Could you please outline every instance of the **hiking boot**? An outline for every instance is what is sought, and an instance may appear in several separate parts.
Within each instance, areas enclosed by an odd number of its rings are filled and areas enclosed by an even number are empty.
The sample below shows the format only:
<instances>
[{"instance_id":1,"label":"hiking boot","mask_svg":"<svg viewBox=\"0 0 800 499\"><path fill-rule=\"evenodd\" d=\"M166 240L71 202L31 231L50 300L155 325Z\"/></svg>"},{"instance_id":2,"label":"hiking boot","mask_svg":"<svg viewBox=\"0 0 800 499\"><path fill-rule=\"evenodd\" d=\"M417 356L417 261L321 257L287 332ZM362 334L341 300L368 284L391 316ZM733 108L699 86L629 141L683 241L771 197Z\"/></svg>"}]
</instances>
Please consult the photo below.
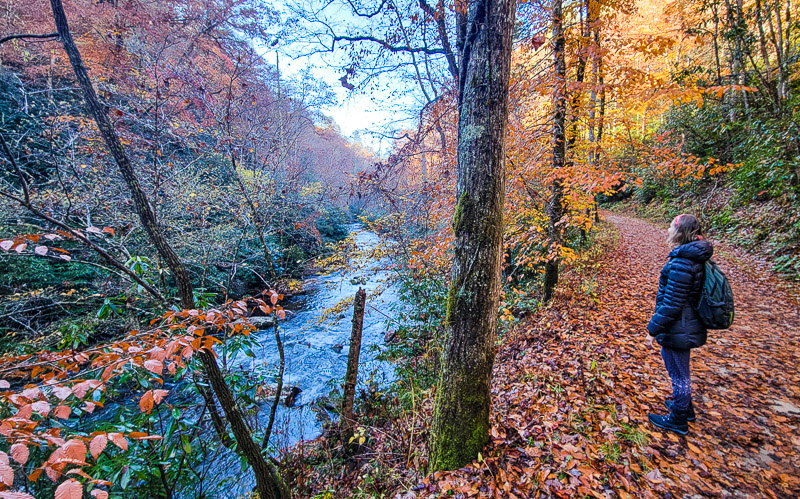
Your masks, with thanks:
<instances>
[{"instance_id":1,"label":"hiking boot","mask_svg":"<svg viewBox=\"0 0 800 499\"><path fill-rule=\"evenodd\" d=\"M678 411L674 410L668 415L647 414L651 423L660 428L675 432L681 435L686 435L688 431L687 417L688 411Z\"/></svg>"},{"instance_id":2,"label":"hiking boot","mask_svg":"<svg viewBox=\"0 0 800 499\"><path fill-rule=\"evenodd\" d=\"M696 415L691 401L687 413L687 421L692 422L696 420ZM674 401L670 399L665 401L664 403L667 409L671 411L674 403Z\"/></svg>"}]
</instances>

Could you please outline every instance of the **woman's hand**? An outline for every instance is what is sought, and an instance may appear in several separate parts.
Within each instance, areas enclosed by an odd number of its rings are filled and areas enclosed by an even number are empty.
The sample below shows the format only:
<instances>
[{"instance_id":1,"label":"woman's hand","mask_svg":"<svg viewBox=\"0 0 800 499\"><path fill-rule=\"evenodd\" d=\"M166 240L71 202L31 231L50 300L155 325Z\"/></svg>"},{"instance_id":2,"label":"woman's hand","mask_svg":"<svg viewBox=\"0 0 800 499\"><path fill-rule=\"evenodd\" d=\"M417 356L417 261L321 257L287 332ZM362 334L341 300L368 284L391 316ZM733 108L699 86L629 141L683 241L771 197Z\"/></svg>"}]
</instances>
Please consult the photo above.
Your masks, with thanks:
<instances>
[{"instance_id":1,"label":"woman's hand","mask_svg":"<svg viewBox=\"0 0 800 499\"><path fill-rule=\"evenodd\" d=\"M646 348L653 348L655 337L652 336L648 333L646 333L646 337L645 344Z\"/></svg>"}]
</instances>

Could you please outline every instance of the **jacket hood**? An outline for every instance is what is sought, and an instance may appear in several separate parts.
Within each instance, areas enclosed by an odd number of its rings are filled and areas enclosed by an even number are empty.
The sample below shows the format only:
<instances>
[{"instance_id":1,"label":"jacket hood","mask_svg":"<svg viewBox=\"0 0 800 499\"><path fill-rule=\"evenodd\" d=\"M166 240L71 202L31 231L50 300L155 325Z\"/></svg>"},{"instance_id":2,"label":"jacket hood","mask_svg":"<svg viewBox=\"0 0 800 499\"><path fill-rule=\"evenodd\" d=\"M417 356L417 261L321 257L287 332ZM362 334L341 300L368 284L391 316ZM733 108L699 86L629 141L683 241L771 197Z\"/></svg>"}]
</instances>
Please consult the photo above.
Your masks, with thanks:
<instances>
[{"instance_id":1,"label":"jacket hood","mask_svg":"<svg viewBox=\"0 0 800 499\"><path fill-rule=\"evenodd\" d=\"M698 240L677 247L672 250L669 255L671 257L677 257L690 259L699 262L704 262L710 259L713 254L713 245L709 242L705 240Z\"/></svg>"}]
</instances>

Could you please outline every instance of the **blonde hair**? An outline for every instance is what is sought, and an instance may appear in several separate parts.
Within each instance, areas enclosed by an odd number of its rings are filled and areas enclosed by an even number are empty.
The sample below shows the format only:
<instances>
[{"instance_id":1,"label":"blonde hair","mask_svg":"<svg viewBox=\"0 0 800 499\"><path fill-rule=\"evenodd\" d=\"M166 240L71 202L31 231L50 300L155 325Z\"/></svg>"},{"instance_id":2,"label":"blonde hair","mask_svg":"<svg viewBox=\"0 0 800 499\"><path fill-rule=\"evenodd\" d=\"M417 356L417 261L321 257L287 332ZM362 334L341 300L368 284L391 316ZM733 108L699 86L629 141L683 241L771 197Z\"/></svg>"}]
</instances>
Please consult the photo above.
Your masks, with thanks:
<instances>
[{"instance_id":1,"label":"blonde hair","mask_svg":"<svg viewBox=\"0 0 800 499\"><path fill-rule=\"evenodd\" d=\"M678 246L702 239L702 228L700 222L695 216L688 214L680 214L672 222L668 231L667 243L673 246Z\"/></svg>"}]
</instances>

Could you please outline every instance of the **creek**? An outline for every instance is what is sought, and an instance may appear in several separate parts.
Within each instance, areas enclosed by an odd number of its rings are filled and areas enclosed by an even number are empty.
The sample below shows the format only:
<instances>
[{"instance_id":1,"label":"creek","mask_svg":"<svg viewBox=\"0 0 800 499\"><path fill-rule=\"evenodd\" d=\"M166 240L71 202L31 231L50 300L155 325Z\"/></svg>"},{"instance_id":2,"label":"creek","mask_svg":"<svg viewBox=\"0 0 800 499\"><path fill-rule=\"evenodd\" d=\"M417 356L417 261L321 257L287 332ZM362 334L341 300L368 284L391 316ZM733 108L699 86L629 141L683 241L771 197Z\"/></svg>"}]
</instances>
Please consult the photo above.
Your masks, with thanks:
<instances>
[{"instance_id":1,"label":"creek","mask_svg":"<svg viewBox=\"0 0 800 499\"><path fill-rule=\"evenodd\" d=\"M354 262L353 268L330 274L315 276L305 294L291 299L285 306L288 312L285 320L279 322L284 344L285 356L284 386L296 386L301 390L292 407L279 403L270 443L280 453L301 441L316 438L322 433L322 423L326 418L315 404L320 399L328 396L333 388L341 389L346 369L352 323L352 303L320 323L320 317L343 300L354 296L360 286L367 291L366 313L364 319L357 391L371 384L384 385L395 379L391 364L376 359L384 339L393 306L399 302L396 288L391 285L387 259L371 256ZM198 474L203 476L203 482L223 485L209 497L244 497L255 485L255 479L249 467L242 467L238 455L220 445L220 451L206 460ZM255 357L240 355L227 359L228 366L248 372L275 368L280 362L272 328L258 333ZM379 238L375 233L365 230L358 224L352 224L349 228L360 253L367 254L379 244ZM263 429L268 422L270 402L263 402L257 415L259 427ZM196 492L185 490L180 497L197 497Z\"/></svg>"}]
</instances>

